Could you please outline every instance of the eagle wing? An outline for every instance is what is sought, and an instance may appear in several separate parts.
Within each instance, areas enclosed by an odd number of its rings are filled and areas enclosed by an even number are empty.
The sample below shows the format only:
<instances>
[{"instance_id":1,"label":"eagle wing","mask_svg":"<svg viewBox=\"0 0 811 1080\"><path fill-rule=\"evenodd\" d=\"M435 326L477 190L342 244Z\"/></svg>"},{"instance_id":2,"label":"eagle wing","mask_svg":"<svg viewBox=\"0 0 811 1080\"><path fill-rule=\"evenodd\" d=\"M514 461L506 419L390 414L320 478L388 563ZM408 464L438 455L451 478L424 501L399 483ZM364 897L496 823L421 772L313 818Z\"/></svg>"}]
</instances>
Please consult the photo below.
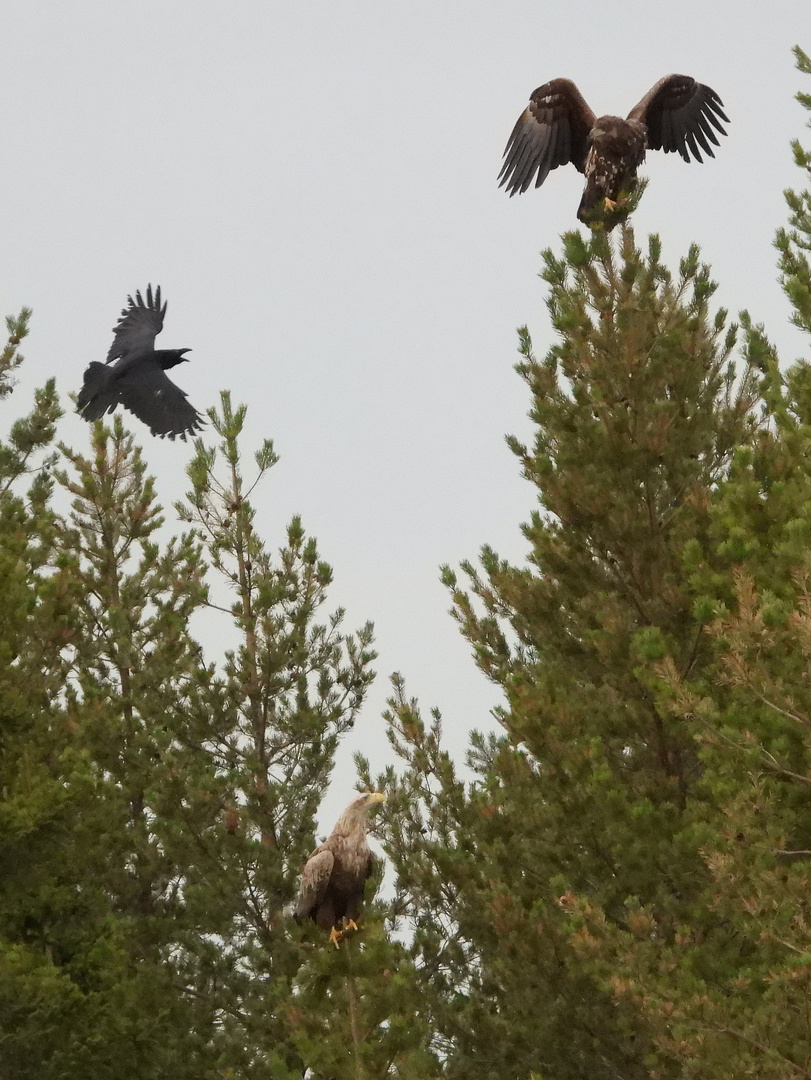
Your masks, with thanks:
<instances>
[{"instance_id":1,"label":"eagle wing","mask_svg":"<svg viewBox=\"0 0 811 1080\"><path fill-rule=\"evenodd\" d=\"M295 910L294 917L298 920L306 919L320 904L324 898L330 879L334 863L333 853L327 848L322 847L315 850L309 858L302 872L299 896Z\"/></svg>"},{"instance_id":2,"label":"eagle wing","mask_svg":"<svg viewBox=\"0 0 811 1080\"><path fill-rule=\"evenodd\" d=\"M573 82L559 77L536 89L531 96L529 105L516 123L504 152L505 161L499 174L499 186L505 186L510 195L527 190L536 174L535 187L540 186L551 170L571 162L580 172L584 171L588 145L588 136L597 119Z\"/></svg>"},{"instance_id":3,"label":"eagle wing","mask_svg":"<svg viewBox=\"0 0 811 1080\"><path fill-rule=\"evenodd\" d=\"M117 358L135 357L145 355L154 351L155 338L162 328L167 305L161 306L161 293L159 285L154 295L150 284L146 292L146 303L138 290L135 295L135 300L128 295L128 307L123 309L119 320L114 330L114 340L107 354L106 363L110 363Z\"/></svg>"},{"instance_id":4,"label":"eagle wing","mask_svg":"<svg viewBox=\"0 0 811 1080\"><path fill-rule=\"evenodd\" d=\"M642 122L647 127L647 145L649 149L678 152L687 163L693 158L702 163L701 151L714 158L714 154L710 144L719 145L716 133L727 134L721 121L730 122L722 109L723 103L715 91L687 76L672 74L659 80L628 115L628 119Z\"/></svg>"},{"instance_id":5,"label":"eagle wing","mask_svg":"<svg viewBox=\"0 0 811 1080\"><path fill-rule=\"evenodd\" d=\"M174 384L155 360L137 358L115 382L116 395L121 404L148 426L153 435L166 436L173 440L178 435L184 442L187 434L194 435L205 423L200 413L188 402L186 393Z\"/></svg>"}]
</instances>

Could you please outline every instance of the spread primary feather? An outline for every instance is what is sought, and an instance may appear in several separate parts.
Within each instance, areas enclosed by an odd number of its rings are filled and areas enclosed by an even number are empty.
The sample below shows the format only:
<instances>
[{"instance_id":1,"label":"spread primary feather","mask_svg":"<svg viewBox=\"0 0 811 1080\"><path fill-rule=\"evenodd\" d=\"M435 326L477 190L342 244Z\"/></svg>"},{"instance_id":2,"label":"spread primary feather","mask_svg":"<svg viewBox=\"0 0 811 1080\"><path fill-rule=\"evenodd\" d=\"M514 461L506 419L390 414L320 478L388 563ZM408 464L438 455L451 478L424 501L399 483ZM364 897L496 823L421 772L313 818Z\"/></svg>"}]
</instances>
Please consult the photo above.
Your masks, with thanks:
<instances>
[{"instance_id":1,"label":"spread primary feather","mask_svg":"<svg viewBox=\"0 0 811 1080\"><path fill-rule=\"evenodd\" d=\"M152 434L173 439L178 436L185 441L187 435L196 433L205 422L202 416L187 400L187 395L168 378L166 370L186 360L187 348L154 350L155 339L162 329L167 304L161 305L161 290L158 286L154 294L149 284L145 302L140 292L129 298L114 331L114 338L104 363L92 362L85 371L83 384L77 399L78 411L88 422L99 419L120 404L148 426Z\"/></svg>"},{"instance_id":2,"label":"spread primary feather","mask_svg":"<svg viewBox=\"0 0 811 1080\"><path fill-rule=\"evenodd\" d=\"M686 161L702 161L702 153L712 157L719 135L726 134L722 121L728 122L719 96L712 89L687 76L673 74L660 79L625 118L608 115L597 118L571 79L555 78L532 92L530 103L517 122L507 144L499 180L511 196L526 191L533 182L540 187L552 169L570 163L587 178L577 217L588 224L600 223L609 230L627 215L628 210L610 204L632 192L637 182L637 170L644 160L647 149L678 153Z\"/></svg>"}]
</instances>

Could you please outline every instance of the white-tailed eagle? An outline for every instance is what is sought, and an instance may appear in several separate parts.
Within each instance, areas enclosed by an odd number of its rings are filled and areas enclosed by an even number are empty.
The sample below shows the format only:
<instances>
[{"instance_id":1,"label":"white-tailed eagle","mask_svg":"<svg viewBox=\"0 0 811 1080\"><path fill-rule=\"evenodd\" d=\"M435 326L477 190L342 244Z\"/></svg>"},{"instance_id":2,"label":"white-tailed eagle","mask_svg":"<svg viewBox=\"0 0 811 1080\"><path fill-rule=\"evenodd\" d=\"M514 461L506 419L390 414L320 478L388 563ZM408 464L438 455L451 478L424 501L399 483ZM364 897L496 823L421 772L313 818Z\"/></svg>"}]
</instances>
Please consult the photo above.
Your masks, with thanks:
<instances>
[{"instance_id":1,"label":"white-tailed eagle","mask_svg":"<svg viewBox=\"0 0 811 1080\"><path fill-rule=\"evenodd\" d=\"M320 928L330 931L330 941L337 946L345 929L357 929L355 919L359 916L363 901L366 881L372 870L374 857L366 841L369 809L385 801L385 796L377 791L356 797L345 809L328 839L311 853L302 871L299 895L294 913L295 919L300 922L307 918L312 919Z\"/></svg>"},{"instance_id":2,"label":"white-tailed eagle","mask_svg":"<svg viewBox=\"0 0 811 1080\"><path fill-rule=\"evenodd\" d=\"M609 115L596 117L573 82L564 78L555 79L534 90L529 105L516 123L504 153L504 163L498 178L510 195L527 191L534 178L536 188L542 184L551 170L571 162L587 178L577 217L588 225L602 224L608 231L630 212L624 202L637 184L637 171L648 149L679 153L686 162L703 160L701 154L715 157L711 145L719 145L717 134L726 134L721 121L730 122L722 110L723 101L712 89L687 76L673 74L660 79L624 119Z\"/></svg>"}]
</instances>

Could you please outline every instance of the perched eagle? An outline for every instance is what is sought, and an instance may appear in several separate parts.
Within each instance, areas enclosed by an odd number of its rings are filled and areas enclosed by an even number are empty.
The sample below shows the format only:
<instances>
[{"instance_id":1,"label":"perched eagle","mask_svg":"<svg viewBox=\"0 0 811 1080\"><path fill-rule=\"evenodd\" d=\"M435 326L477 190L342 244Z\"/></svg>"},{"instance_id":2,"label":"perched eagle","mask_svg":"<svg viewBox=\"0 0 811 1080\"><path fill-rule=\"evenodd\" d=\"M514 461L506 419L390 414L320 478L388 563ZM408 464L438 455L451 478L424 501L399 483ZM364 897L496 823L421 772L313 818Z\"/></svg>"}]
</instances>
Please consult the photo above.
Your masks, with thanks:
<instances>
[{"instance_id":1,"label":"perched eagle","mask_svg":"<svg viewBox=\"0 0 811 1080\"><path fill-rule=\"evenodd\" d=\"M204 423L203 417L187 400L187 395L172 382L164 371L186 360L188 348L155 350L155 338L162 330L167 304L161 305L161 290L157 288L153 298L151 284L147 289L145 303L139 291L128 299L128 307L124 309L114 331L114 339L104 363L92 362L85 371L83 385L77 400L78 410L87 421L95 421L121 404L148 426L152 434L173 439L178 436L185 441L187 434L194 434Z\"/></svg>"},{"instance_id":2,"label":"perched eagle","mask_svg":"<svg viewBox=\"0 0 811 1080\"><path fill-rule=\"evenodd\" d=\"M373 791L354 799L343 812L327 840L313 851L302 871L300 891L294 914L295 919L300 922L309 916L321 929L330 930L330 940L337 946L345 928L357 929L354 921L359 914L363 902L365 883L372 869L374 857L366 841L369 809L385 801L385 795Z\"/></svg>"},{"instance_id":3,"label":"perched eagle","mask_svg":"<svg viewBox=\"0 0 811 1080\"><path fill-rule=\"evenodd\" d=\"M678 152L688 164L692 158L702 163L701 151L714 158L711 145L719 145L716 133L726 134L721 121L730 122L722 110L723 103L714 90L686 76L674 74L661 78L624 119L609 115L596 117L573 82L564 78L553 79L533 92L530 103L514 127L504 153L505 160L498 178L510 195L525 192L535 178L536 188L542 184L551 170L570 162L587 178L577 217L589 226L602 223L607 231L626 218L629 211L623 202L637 185L637 170L644 161L646 149Z\"/></svg>"}]
</instances>

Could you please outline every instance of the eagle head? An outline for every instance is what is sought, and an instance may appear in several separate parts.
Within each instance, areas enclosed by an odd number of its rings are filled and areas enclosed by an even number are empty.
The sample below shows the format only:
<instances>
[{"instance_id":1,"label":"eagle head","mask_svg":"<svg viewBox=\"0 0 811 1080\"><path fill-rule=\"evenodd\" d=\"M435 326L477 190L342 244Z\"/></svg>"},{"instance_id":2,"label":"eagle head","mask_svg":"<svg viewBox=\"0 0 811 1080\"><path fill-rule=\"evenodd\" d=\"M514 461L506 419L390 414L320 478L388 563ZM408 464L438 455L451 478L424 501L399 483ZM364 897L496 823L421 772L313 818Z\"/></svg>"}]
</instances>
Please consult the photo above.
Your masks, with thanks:
<instances>
[{"instance_id":1,"label":"eagle head","mask_svg":"<svg viewBox=\"0 0 811 1080\"><path fill-rule=\"evenodd\" d=\"M353 799L345 809L336 824L334 833L346 835L358 830L361 835L365 835L369 811L377 805L386 801L385 794L378 792L366 792Z\"/></svg>"},{"instance_id":2,"label":"eagle head","mask_svg":"<svg viewBox=\"0 0 811 1080\"><path fill-rule=\"evenodd\" d=\"M366 814L377 805L386 802L386 796L380 792L365 792L350 804L350 809L356 809L359 814Z\"/></svg>"}]
</instances>

